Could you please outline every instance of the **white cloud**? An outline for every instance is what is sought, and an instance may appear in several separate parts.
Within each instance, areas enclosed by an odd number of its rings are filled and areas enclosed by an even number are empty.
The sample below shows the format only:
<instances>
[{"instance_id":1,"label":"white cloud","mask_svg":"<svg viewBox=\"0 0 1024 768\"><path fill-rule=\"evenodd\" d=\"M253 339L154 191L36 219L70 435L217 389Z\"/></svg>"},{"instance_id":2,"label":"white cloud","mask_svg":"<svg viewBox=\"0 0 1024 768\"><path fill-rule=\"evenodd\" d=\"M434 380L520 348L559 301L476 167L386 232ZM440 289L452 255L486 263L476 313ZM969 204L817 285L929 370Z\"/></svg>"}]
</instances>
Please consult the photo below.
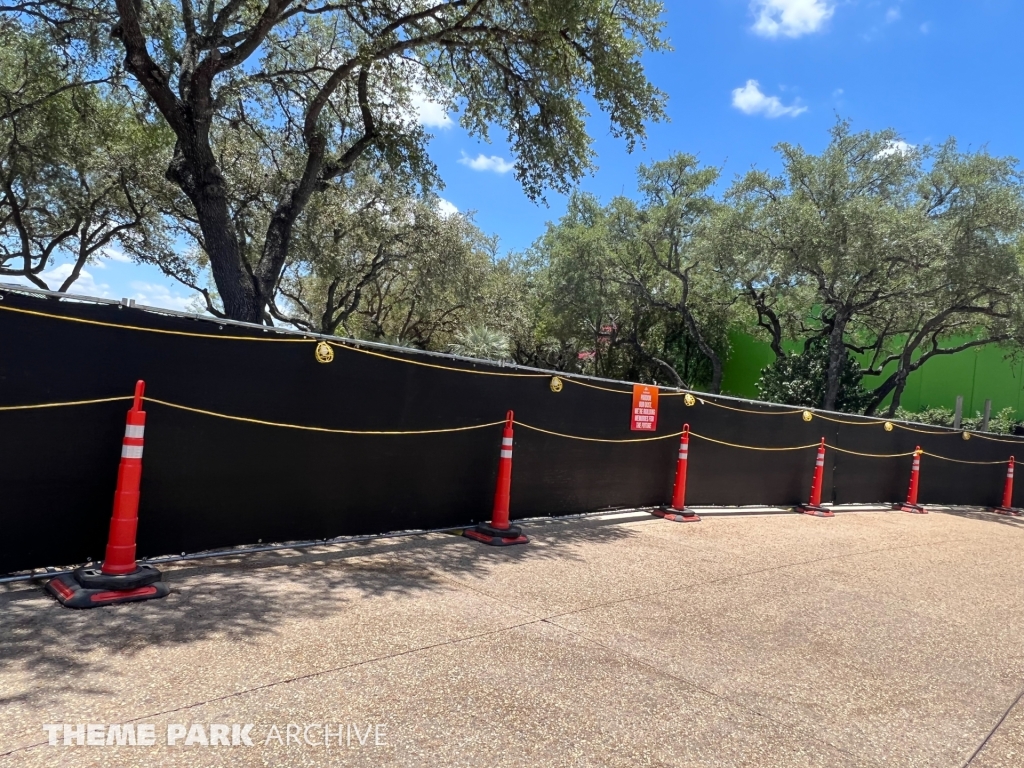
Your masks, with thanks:
<instances>
[{"instance_id":1,"label":"white cloud","mask_svg":"<svg viewBox=\"0 0 1024 768\"><path fill-rule=\"evenodd\" d=\"M92 275L88 270L83 268L75 282L68 289L68 293L104 298L110 298L110 286L105 283L97 283ZM70 276L74 265L70 263L63 263L44 272L40 275L51 290L58 290L66 278Z\"/></svg>"},{"instance_id":2,"label":"white cloud","mask_svg":"<svg viewBox=\"0 0 1024 768\"><path fill-rule=\"evenodd\" d=\"M174 310L183 312L192 311L190 307L194 294L184 296L172 291L165 286L141 281L131 281L130 286L136 293L128 298L134 298L138 304Z\"/></svg>"},{"instance_id":3,"label":"white cloud","mask_svg":"<svg viewBox=\"0 0 1024 768\"><path fill-rule=\"evenodd\" d=\"M190 291L184 296L162 285L142 281L134 280L129 283L130 290L119 284L116 289L112 289L110 284L97 281L89 269L83 268L75 282L67 289L69 294L99 298L111 299L132 298L139 304L187 312L194 311L189 305L199 295ZM43 272L40 276L52 292L58 290L66 278L71 274L73 267L72 263L62 263ZM34 288L38 287L22 276L8 278L10 282ZM131 261L126 257L112 259L116 261Z\"/></svg>"},{"instance_id":4,"label":"white cloud","mask_svg":"<svg viewBox=\"0 0 1024 768\"><path fill-rule=\"evenodd\" d=\"M476 171L491 171L500 174L506 173L514 168L513 164L498 156L486 156L481 153L474 158L467 156L465 152L462 152L462 157L458 162L471 168Z\"/></svg>"},{"instance_id":5,"label":"white cloud","mask_svg":"<svg viewBox=\"0 0 1024 768\"><path fill-rule=\"evenodd\" d=\"M410 104L415 120L425 127L434 127L444 129L449 129L455 124L449 116L445 107L441 104L432 100L418 84L413 85Z\"/></svg>"},{"instance_id":6,"label":"white cloud","mask_svg":"<svg viewBox=\"0 0 1024 768\"><path fill-rule=\"evenodd\" d=\"M123 263L132 263L132 259L116 249L108 247L108 248L101 249L104 257L116 262Z\"/></svg>"},{"instance_id":7,"label":"white cloud","mask_svg":"<svg viewBox=\"0 0 1024 768\"><path fill-rule=\"evenodd\" d=\"M783 36L794 38L818 31L834 13L835 5L826 0L752 0L750 8L755 17L754 32L762 36L773 38Z\"/></svg>"},{"instance_id":8,"label":"white cloud","mask_svg":"<svg viewBox=\"0 0 1024 768\"><path fill-rule=\"evenodd\" d=\"M921 33L922 34L927 35L931 30L931 22L926 22L921 24L919 28Z\"/></svg>"},{"instance_id":9,"label":"white cloud","mask_svg":"<svg viewBox=\"0 0 1024 768\"><path fill-rule=\"evenodd\" d=\"M83 295L101 298L112 298L109 285L105 283L97 283L92 275L87 269L83 269L76 280L67 291L72 294ZM63 263L41 273L40 276L51 291L58 291L65 279L71 274L73 267L71 263ZM39 288L25 277L19 276L3 277L3 281L32 288Z\"/></svg>"},{"instance_id":10,"label":"white cloud","mask_svg":"<svg viewBox=\"0 0 1024 768\"><path fill-rule=\"evenodd\" d=\"M393 94L385 94L385 101L394 106L398 120L408 126L417 125L424 127L450 129L455 123L449 116L446 101L450 102L453 94L440 83L432 79L419 62L409 59L400 59L398 63L399 79L402 84L402 96L396 99ZM339 57L336 66L342 63ZM441 100L436 102L435 97Z\"/></svg>"},{"instance_id":11,"label":"white cloud","mask_svg":"<svg viewBox=\"0 0 1024 768\"><path fill-rule=\"evenodd\" d=\"M795 104L785 107L777 96L767 96L760 89L758 81L750 79L743 88L737 88L732 91L732 105L736 108L748 115L761 114L769 118L788 116L794 117L806 111L807 108Z\"/></svg>"},{"instance_id":12,"label":"white cloud","mask_svg":"<svg viewBox=\"0 0 1024 768\"><path fill-rule=\"evenodd\" d=\"M901 17L901 10L897 7L890 7L887 11L885 19L887 23L892 23L898 21Z\"/></svg>"},{"instance_id":13,"label":"white cloud","mask_svg":"<svg viewBox=\"0 0 1024 768\"><path fill-rule=\"evenodd\" d=\"M458 213L459 209L451 202L439 196L436 207L438 211L442 216L447 217Z\"/></svg>"},{"instance_id":14,"label":"white cloud","mask_svg":"<svg viewBox=\"0 0 1024 768\"><path fill-rule=\"evenodd\" d=\"M127 264L132 264L133 260L115 248L109 247L100 249L99 255L90 260L90 266L99 269L107 269L106 260Z\"/></svg>"},{"instance_id":15,"label":"white cloud","mask_svg":"<svg viewBox=\"0 0 1024 768\"><path fill-rule=\"evenodd\" d=\"M913 145L901 140L890 141L887 146L878 153L875 157L887 157L895 154L908 155L916 149L916 145Z\"/></svg>"}]
</instances>

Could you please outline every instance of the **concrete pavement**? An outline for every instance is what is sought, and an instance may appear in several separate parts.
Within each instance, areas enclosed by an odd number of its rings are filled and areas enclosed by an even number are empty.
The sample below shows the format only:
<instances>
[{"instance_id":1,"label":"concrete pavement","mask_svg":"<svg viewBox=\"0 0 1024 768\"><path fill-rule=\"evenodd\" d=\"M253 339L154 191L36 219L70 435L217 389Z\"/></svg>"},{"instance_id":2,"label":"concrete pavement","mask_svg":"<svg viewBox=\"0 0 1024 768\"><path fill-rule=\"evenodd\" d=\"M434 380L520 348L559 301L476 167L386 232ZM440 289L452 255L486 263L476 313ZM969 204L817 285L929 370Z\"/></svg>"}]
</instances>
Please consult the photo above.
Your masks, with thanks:
<instances>
[{"instance_id":1,"label":"concrete pavement","mask_svg":"<svg viewBox=\"0 0 1024 768\"><path fill-rule=\"evenodd\" d=\"M62 609L37 587L18 586L0 594L0 764L9 766L950 766L1019 768L1024 762L1024 521L977 511L953 510L921 516L890 512L844 512L829 520L796 515L707 515L700 524L680 524L630 513L528 524L533 541L526 547L492 549L452 535L436 535L233 557L164 568L173 592L165 600L85 611ZM64 724L100 726L93 739L117 741L109 726L153 726L154 746L98 746L63 744ZM204 746L213 736L212 723L236 728L236 746Z\"/></svg>"}]
</instances>

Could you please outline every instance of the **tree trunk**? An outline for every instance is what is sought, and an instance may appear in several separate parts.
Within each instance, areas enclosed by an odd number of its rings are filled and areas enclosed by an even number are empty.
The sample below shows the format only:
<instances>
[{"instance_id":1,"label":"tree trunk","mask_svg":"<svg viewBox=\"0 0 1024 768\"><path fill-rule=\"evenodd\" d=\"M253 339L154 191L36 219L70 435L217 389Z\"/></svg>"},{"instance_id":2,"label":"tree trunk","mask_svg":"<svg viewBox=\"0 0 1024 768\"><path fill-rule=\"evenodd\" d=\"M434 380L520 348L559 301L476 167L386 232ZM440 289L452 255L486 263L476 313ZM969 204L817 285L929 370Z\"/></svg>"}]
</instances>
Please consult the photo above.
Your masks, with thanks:
<instances>
[{"instance_id":1,"label":"tree trunk","mask_svg":"<svg viewBox=\"0 0 1024 768\"><path fill-rule=\"evenodd\" d=\"M746 288L748 296L750 296L754 307L758 314L758 325L767 331L770 336L770 346L778 361L786 357L782 344L782 333L781 322L776 312L768 305L764 293L760 293L749 283Z\"/></svg>"},{"instance_id":2,"label":"tree trunk","mask_svg":"<svg viewBox=\"0 0 1024 768\"><path fill-rule=\"evenodd\" d=\"M846 349L844 343L845 328L849 320L849 311L845 308L836 313L829 339L829 361L826 374L826 389L822 407L826 410L835 410L840 388L842 369L846 361Z\"/></svg>"},{"instance_id":3,"label":"tree trunk","mask_svg":"<svg viewBox=\"0 0 1024 768\"><path fill-rule=\"evenodd\" d=\"M679 305L679 310L682 316L689 335L697 345L699 349L710 361L712 368L712 377L709 387L711 394L720 394L722 375L722 361L713 348L707 343L695 318L689 308L688 301L690 287L689 276L689 271L695 264L685 270L675 273L682 283L682 296Z\"/></svg>"},{"instance_id":4,"label":"tree trunk","mask_svg":"<svg viewBox=\"0 0 1024 768\"><path fill-rule=\"evenodd\" d=\"M708 390L713 394L720 394L723 371L723 367L721 359L715 351L705 340L692 314L686 307L683 311L686 327L700 350L710 361L712 368L712 377Z\"/></svg>"},{"instance_id":5,"label":"tree trunk","mask_svg":"<svg viewBox=\"0 0 1024 768\"><path fill-rule=\"evenodd\" d=\"M894 389L896 381L896 374L892 374L889 378L878 387L873 390L872 394L872 398L865 410L865 415L871 416L874 415L880 404L890 392Z\"/></svg>"},{"instance_id":6,"label":"tree trunk","mask_svg":"<svg viewBox=\"0 0 1024 768\"><path fill-rule=\"evenodd\" d=\"M865 415L873 415L881 403L890 392L894 392L892 403L887 412L887 416L891 417L894 413L906 384L907 379L911 370L911 356L914 349L906 349L899 360L897 370L893 373L878 387L873 392L873 397L865 411Z\"/></svg>"},{"instance_id":7,"label":"tree trunk","mask_svg":"<svg viewBox=\"0 0 1024 768\"><path fill-rule=\"evenodd\" d=\"M227 317L236 320L259 323L263 320L263 305L250 269L243 257L229 211L224 178L207 140L205 128L192 124L187 142L179 137L173 158L167 172L167 178L178 186L192 202L202 234L212 273Z\"/></svg>"},{"instance_id":8,"label":"tree trunk","mask_svg":"<svg viewBox=\"0 0 1024 768\"><path fill-rule=\"evenodd\" d=\"M905 371L901 371L897 381L893 390L893 394L891 402L886 415L890 418L894 416L900 404L901 398L906 386L908 375Z\"/></svg>"},{"instance_id":9,"label":"tree trunk","mask_svg":"<svg viewBox=\"0 0 1024 768\"><path fill-rule=\"evenodd\" d=\"M326 139L318 132L309 140L308 153L303 175L297 182L289 184L275 208L267 229L262 254L254 276L255 284L260 300L260 311L273 297L288 255L295 223L305 208L316 186L323 164Z\"/></svg>"},{"instance_id":10,"label":"tree trunk","mask_svg":"<svg viewBox=\"0 0 1024 768\"><path fill-rule=\"evenodd\" d=\"M262 322L263 308L251 270L245 260L230 216L225 178L211 147L210 129L214 113L212 82L221 60L219 52L207 57L196 66L195 31L189 31L185 45L185 67L179 74L179 90L177 94L170 88L169 77L151 57L147 48L148 38L142 29L141 4L132 0L115 0L119 21L111 31L111 36L122 41L125 49L124 65L146 91L175 134L177 140L173 156L166 173L167 179L178 186L193 204L214 278L227 318L252 322Z\"/></svg>"},{"instance_id":11,"label":"tree trunk","mask_svg":"<svg viewBox=\"0 0 1024 768\"><path fill-rule=\"evenodd\" d=\"M673 380L677 388L687 389L689 388L687 384L672 365L667 362L657 357L651 356L652 361L668 373Z\"/></svg>"}]
</instances>

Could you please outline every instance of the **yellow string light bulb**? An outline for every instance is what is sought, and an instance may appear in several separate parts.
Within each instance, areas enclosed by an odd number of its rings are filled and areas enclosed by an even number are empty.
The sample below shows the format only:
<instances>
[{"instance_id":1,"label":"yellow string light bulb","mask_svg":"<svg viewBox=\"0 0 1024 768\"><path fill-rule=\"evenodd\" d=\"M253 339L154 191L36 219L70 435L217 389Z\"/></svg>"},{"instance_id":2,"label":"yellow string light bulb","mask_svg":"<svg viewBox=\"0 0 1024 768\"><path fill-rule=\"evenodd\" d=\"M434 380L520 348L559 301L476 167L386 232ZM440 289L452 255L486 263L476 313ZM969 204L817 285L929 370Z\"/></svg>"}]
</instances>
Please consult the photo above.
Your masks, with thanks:
<instances>
[{"instance_id":1,"label":"yellow string light bulb","mask_svg":"<svg viewBox=\"0 0 1024 768\"><path fill-rule=\"evenodd\" d=\"M316 360L321 363L330 363L334 358L334 352L330 345L323 341L320 341L317 345L315 351Z\"/></svg>"}]
</instances>

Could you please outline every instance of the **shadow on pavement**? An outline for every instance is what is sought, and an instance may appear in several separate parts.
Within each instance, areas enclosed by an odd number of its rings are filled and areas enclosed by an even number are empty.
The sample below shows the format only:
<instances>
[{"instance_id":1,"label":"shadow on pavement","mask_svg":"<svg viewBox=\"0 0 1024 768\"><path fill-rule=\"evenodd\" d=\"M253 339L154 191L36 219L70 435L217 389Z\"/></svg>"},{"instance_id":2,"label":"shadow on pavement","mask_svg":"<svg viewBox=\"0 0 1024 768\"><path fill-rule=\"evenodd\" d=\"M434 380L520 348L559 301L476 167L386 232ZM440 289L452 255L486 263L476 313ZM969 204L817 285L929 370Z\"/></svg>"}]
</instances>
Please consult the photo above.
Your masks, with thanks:
<instances>
[{"instance_id":1,"label":"shadow on pavement","mask_svg":"<svg viewBox=\"0 0 1024 768\"><path fill-rule=\"evenodd\" d=\"M1010 515L998 514L987 508L982 508L933 509L932 512L938 514L945 514L972 520L976 520L1000 524L1015 528L1024 529L1024 517L1018 517Z\"/></svg>"},{"instance_id":2,"label":"shadow on pavement","mask_svg":"<svg viewBox=\"0 0 1024 768\"><path fill-rule=\"evenodd\" d=\"M152 646L188 645L211 637L242 640L277 631L280 624L290 619L319 618L353 609L357 601L369 598L395 600L428 592L459 589L450 576L487 572L499 563L581 559L575 551L577 544L623 540L637 533L614 523L631 522L578 519L531 523L525 526L532 543L513 547L487 547L456 535L439 534L327 546L310 551L288 550L161 566L172 593L166 599L86 610L65 609L44 592L41 585L25 586L0 594L0 669L19 669L17 691L0 684L0 706L17 702L41 703L67 692L103 694L88 681L98 679L86 673L104 667L111 653L129 657Z\"/></svg>"}]
</instances>

